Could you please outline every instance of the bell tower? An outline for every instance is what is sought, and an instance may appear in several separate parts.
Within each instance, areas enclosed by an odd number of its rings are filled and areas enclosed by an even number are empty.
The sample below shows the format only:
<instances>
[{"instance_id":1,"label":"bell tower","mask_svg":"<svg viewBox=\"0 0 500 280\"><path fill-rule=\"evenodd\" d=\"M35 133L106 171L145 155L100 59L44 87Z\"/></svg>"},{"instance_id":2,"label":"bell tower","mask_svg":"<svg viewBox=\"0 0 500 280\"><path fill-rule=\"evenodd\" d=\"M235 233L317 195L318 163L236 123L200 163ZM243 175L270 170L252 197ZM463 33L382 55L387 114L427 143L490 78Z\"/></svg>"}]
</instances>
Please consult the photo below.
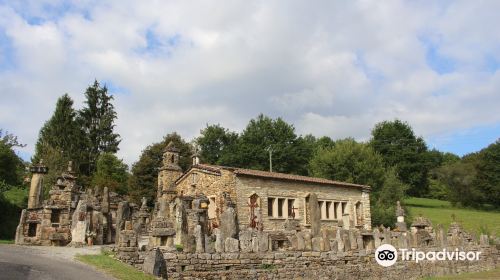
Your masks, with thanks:
<instances>
[{"instance_id":1,"label":"bell tower","mask_svg":"<svg viewBox=\"0 0 500 280\"><path fill-rule=\"evenodd\" d=\"M164 149L162 165L160 169L158 177L158 185L157 198L159 199L163 194L167 194L172 195L172 191L175 190L175 180L179 178L182 174L182 170L179 164L179 155L180 149L176 148L172 141Z\"/></svg>"}]
</instances>

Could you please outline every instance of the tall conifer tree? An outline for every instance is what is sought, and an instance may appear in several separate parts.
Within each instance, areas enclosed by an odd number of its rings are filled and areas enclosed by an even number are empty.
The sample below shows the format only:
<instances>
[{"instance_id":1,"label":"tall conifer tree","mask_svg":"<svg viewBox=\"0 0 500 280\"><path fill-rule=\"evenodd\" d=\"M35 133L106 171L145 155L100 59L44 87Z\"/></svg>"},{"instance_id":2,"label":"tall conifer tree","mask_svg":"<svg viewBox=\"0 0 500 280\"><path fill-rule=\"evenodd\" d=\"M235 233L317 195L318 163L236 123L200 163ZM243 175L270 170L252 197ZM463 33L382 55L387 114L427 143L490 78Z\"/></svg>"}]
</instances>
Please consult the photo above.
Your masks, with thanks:
<instances>
[{"instance_id":1,"label":"tall conifer tree","mask_svg":"<svg viewBox=\"0 0 500 280\"><path fill-rule=\"evenodd\" d=\"M36 164L42 159L49 168L49 173L45 180L45 185L49 186L54 183L56 176L66 168L68 161L73 161L76 167L82 160L81 155L82 137L82 131L76 120L77 114L73 107L73 100L66 94L57 99L56 108L51 118L44 124L39 133L39 137L35 147L35 154L31 161Z\"/></svg>"},{"instance_id":2,"label":"tall conifer tree","mask_svg":"<svg viewBox=\"0 0 500 280\"><path fill-rule=\"evenodd\" d=\"M85 161L80 170L84 174L90 176L95 171L97 159L101 153L109 152L110 153L115 153L119 150L118 146L121 140L119 134L114 133L115 126L114 122L117 117L113 104L112 105L113 96L109 95L106 86L101 86L97 79L93 85L89 86L85 93L86 100L84 108L79 112L78 121L83 129L86 141L84 155Z\"/></svg>"}]
</instances>

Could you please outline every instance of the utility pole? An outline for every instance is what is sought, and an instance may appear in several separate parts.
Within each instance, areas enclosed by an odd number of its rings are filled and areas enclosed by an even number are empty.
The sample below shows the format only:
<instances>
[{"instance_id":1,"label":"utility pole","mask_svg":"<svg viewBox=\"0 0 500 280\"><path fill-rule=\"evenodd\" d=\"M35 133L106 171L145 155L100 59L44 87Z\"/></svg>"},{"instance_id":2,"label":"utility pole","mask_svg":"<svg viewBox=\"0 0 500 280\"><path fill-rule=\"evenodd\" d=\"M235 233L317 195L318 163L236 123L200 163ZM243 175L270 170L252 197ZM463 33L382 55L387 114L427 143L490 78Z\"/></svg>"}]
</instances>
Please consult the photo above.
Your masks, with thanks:
<instances>
[{"instance_id":1,"label":"utility pole","mask_svg":"<svg viewBox=\"0 0 500 280\"><path fill-rule=\"evenodd\" d=\"M267 147L266 150L267 151L269 152L269 164L270 172L274 172L272 170L272 156L273 150L271 145Z\"/></svg>"}]
</instances>

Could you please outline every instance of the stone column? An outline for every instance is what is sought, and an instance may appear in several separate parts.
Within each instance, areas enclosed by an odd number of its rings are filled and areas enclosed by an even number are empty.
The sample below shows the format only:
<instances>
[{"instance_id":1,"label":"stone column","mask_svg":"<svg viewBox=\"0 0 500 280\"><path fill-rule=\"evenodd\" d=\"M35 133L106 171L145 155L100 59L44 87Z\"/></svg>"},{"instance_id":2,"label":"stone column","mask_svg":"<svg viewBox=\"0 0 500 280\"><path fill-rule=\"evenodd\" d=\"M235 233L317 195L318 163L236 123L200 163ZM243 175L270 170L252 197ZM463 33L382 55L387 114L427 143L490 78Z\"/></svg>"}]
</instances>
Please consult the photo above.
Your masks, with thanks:
<instances>
[{"instance_id":1,"label":"stone column","mask_svg":"<svg viewBox=\"0 0 500 280\"><path fill-rule=\"evenodd\" d=\"M311 231L312 237L318 237L320 236L321 224L321 213L318 204L318 199L316 194L315 193L311 193L309 197L309 210L308 208L310 215Z\"/></svg>"},{"instance_id":2,"label":"stone column","mask_svg":"<svg viewBox=\"0 0 500 280\"><path fill-rule=\"evenodd\" d=\"M15 240L15 244L19 245L24 243L24 224L26 220L26 209L23 209L21 213L19 225L17 226L16 231Z\"/></svg>"},{"instance_id":3,"label":"stone column","mask_svg":"<svg viewBox=\"0 0 500 280\"><path fill-rule=\"evenodd\" d=\"M30 172L32 172L32 176L29 194L28 201L28 209L31 209L41 207L42 196L43 190L43 179L44 175L48 173L48 168L41 163L30 168Z\"/></svg>"}]
</instances>

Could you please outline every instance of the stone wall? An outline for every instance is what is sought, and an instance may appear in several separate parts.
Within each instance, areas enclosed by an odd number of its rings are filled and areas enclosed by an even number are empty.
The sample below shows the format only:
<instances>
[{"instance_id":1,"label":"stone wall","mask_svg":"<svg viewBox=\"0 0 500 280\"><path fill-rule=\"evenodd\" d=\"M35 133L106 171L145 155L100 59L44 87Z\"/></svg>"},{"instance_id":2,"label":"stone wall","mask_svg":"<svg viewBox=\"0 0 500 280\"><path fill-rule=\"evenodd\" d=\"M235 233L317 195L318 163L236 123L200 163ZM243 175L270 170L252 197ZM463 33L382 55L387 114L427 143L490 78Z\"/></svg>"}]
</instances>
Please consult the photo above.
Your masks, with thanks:
<instances>
[{"instance_id":1,"label":"stone wall","mask_svg":"<svg viewBox=\"0 0 500 280\"><path fill-rule=\"evenodd\" d=\"M374 258L373 250L361 250L349 252L336 252L293 251L258 253L233 253L191 254L167 252L163 252L163 256L166 267L166 272L169 279L304 279L308 278L313 279L419 279L423 277L468 272L481 271L495 268L500 265L500 254L496 247L486 247L472 246L467 249L473 251L482 250L481 259L475 262L463 261L423 261L419 263L398 261L395 265L385 268L377 264ZM429 247L424 250L437 250L442 249Z\"/></svg>"}]
</instances>

